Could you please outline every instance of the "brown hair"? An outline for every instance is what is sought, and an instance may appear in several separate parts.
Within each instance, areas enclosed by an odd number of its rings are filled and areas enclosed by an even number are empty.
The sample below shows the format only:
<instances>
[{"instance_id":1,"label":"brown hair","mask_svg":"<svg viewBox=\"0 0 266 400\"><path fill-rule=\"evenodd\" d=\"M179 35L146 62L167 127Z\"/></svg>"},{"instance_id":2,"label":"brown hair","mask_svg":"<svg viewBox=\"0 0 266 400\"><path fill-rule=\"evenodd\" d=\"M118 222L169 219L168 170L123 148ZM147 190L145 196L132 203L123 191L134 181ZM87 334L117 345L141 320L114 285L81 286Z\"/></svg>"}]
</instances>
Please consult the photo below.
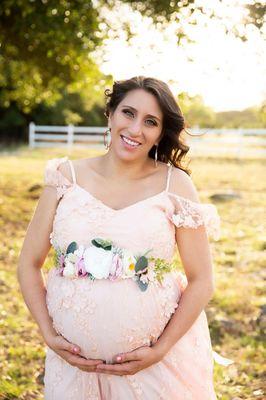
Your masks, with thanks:
<instances>
[{"instance_id":1,"label":"brown hair","mask_svg":"<svg viewBox=\"0 0 266 400\"><path fill-rule=\"evenodd\" d=\"M156 98L163 114L163 126L161 136L157 150L158 160L167 163L169 162L176 167L181 169L189 175L192 172L182 165L183 159L189 150L189 146L183 141L183 133L186 132L185 125L185 121L181 110L167 84L161 80L149 77L138 76L125 80L115 81L111 90L107 88L104 93L107 99L106 103L105 116L109 117L110 112L114 112L119 103L121 102L129 91L137 89L142 89L154 95ZM150 150L148 156L154 159L156 147L155 144Z\"/></svg>"}]
</instances>

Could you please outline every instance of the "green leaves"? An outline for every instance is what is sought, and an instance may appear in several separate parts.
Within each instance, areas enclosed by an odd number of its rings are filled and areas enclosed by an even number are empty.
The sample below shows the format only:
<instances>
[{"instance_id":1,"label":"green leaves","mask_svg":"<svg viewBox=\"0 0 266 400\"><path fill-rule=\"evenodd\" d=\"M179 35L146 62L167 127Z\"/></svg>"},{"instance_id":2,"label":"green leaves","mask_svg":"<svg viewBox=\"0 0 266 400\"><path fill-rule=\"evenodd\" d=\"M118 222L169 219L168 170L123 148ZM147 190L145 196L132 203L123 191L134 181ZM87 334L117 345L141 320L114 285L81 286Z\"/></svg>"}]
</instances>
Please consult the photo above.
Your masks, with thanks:
<instances>
[{"instance_id":1,"label":"green leaves","mask_svg":"<svg viewBox=\"0 0 266 400\"><path fill-rule=\"evenodd\" d=\"M112 242L110 240L106 240L99 238L95 238L97 239L93 239L91 242L94 246L102 248L105 250L111 250L112 248Z\"/></svg>"},{"instance_id":2,"label":"green leaves","mask_svg":"<svg viewBox=\"0 0 266 400\"><path fill-rule=\"evenodd\" d=\"M155 263L154 266L154 271L156 275L156 279L161 283L165 274L170 272L176 269L175 263L173 262L169 262L164 259L160 258L152 258Z\"/></svg>"},{"instance_id":3,"label":"green leaves","mask_svg":"<svg viewBox=\"0 0 266 400\"><path fill-rule=\"evenodd\" d=\"M58 264L60 255L61 255L61 251L60 248L55 247L54 250L55 250L53 254L53 264L56 265Z\"/></svg>"},{"instance_id":4,"label":"green leaves","mask_svg":"<svg viewBox=\"0 0 266 400\"><path fill-rule=\"evenodd\" d=\"M147 268L148 264L148 260L145 256L141 256L137 261L135 265L135 271L136 273L140 271L142 271Z\"/></svg>"},{"instance_id":5,"label":"green leaves","mask_svg":"<svg viewBox=\"0 0 266 400\"><path fill-rule=\"evenodd\" d=\"M138 285L141 290L142 291L146 291L147 287L148 287L148 283L145 283L140 280L140 276L139 275L137 280L138 281L136 281Z\"/></svg>"},{"instance_id":6,"label":"green leaves","mask_svg":"<svg viewBox=\"0 0 266 400\"><path fill-rule=\"evenodd\" d=\"M73 253L74 253L74 252L78 247L76 242L71 242L68 246L66 252L66 254Z\"/></svg>"},{"instance_id":7,"label":"green leaves","mask_svg":"<svg viewBox=\"0 0 266 400\"><path fill-rule=\"evenodd\" d=\"M141 256L137 261L135 265L135 271L137 275L137 279L136 281L141 291L146 291L147 287L148 287L148 283L145 282L145 283L140 280L141 274L140 272L146 270L148 266L148 260L145 256ZM137 274L138 273L140 274Z\"/></svg>"}]
</instances>

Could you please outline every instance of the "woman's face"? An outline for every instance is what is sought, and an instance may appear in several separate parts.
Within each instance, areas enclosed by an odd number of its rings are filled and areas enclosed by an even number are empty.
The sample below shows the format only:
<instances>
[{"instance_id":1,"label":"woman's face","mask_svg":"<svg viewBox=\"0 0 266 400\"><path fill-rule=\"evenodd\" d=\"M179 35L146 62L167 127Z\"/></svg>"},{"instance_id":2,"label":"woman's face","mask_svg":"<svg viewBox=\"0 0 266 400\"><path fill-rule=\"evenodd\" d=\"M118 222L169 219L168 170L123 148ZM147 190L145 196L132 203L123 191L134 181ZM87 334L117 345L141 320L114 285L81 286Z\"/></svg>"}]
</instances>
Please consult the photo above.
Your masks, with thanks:
<instances>
[{"instance_id":1,"label":"woman's face","mask_svg":"<svg viewBox=\"0 0 266 400\"><path fill-rule=\"evenodd\" d=\"M163 122L163 115L155 96L142 89L136 89L129 92L119 104L113 114L110 114L108 126L111 128L111 138L112 142L111 146L111 150L116 152L119 157L125 160L129 160L146 157L148 153L154 144L158 144L162 130ZM128 140L132 140L134 142L127 143Z\"/></svg>"}]
</instances>

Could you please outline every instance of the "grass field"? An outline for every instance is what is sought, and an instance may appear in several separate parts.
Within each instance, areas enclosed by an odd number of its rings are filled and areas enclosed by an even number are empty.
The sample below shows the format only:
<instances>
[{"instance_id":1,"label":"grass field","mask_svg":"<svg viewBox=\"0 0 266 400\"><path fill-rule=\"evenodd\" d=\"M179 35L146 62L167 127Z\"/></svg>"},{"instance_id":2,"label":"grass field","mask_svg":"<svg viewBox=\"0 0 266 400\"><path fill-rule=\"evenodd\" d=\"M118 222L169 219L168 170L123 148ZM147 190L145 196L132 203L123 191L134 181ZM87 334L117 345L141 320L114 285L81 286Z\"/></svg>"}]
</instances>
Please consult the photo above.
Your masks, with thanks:
<instances>
[{"instance_id":1,"label":"grass field","mask_svg":"<svg viewBox=\"0 0 266 400\"><path fill-rule=\"evenodd\" d=\"M211 202L209 196L219 193L228 193L231 189L240 196L231 200L215 202L222 221L222 234L220 240L211 244L213 254L216 286L215 294L206 308L213 347L220 354L236 362L225 368L215 363L215 389L219 400L265 399L266 394L263 390L263 384L266 380L265 371L263 377L263 364L265 360L265 337L263 333L266 323L266 308L263 296L263 282L265 282L265 269L263 274L263 266L266 260L265 254L266 246L265 227L262 222L265 217L266 191L265 171L262 160L206 159L199 159L191 161L192 177L198 190L202 202ZM1 241L0 264L0 399L42 399L45 348L37 327L23 302L16 277L16 268L18 256L27 227L35 207L43 185L43 172L46 159L67 155L71 158L95 156L97 152L82 150L68 151L55 149L29 150L25 146L11 152L1 152L0 157L0 223ZM48 269L51 258L51 253L43 267Z\"/></svg>"}]
</instances>

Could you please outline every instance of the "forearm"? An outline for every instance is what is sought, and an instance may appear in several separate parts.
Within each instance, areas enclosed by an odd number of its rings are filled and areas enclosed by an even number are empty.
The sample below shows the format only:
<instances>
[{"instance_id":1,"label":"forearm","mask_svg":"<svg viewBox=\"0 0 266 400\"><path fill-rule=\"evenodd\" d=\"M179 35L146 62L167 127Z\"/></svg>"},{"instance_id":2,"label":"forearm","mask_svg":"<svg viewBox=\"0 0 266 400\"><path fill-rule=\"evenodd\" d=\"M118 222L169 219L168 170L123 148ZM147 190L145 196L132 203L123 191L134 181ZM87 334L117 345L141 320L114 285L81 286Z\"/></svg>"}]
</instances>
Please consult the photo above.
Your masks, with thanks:
<instances>
[{"instance_id":1,"label":"forearm","mask_svg":"<svg viewBox=\"0 0 266 400\"><path fill-rule=\"evenodd\" d=\"M20 286L23 297L26 304L35 321L36 321L39 327L41 333L46 343L48 338L52 336L57 334L52 324L52 320L49 315L46 303L46 290L42 276L41 269L34 266L20 264L17 269L17 276Z\"/></svg>"},{"instance_id":2,"label":"forearm","mask_svg":"<svg viewBox=\"0 0 266 400\"><path fill-rule=\"evenodd\" d=\"M213 294L213 289L200 281L193 281L188 283L188 284L182 295L177 308L168 323L163 332L153 347L157 349L160 354L165 355L176 342L188 331L202 311L208 303Z\"/></svg>"}]
</instances>

